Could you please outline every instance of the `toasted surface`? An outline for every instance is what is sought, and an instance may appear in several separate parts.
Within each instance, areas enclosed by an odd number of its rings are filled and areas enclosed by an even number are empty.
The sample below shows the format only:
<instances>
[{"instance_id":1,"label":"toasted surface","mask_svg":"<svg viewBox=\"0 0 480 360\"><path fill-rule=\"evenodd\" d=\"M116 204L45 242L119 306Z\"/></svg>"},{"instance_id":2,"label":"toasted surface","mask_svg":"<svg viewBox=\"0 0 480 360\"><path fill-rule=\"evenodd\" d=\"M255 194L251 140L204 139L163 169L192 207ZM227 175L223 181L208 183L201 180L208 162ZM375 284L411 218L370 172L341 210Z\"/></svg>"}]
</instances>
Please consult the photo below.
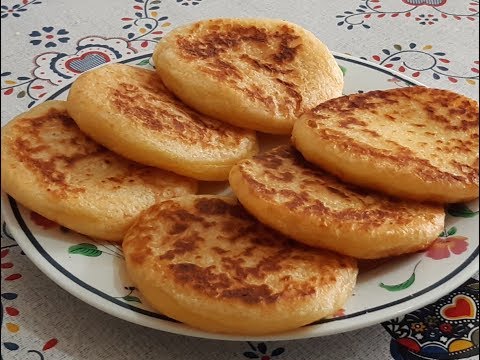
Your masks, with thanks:
<instances>
[{"instance_id":1,"label":"toasted surface","mask_svg":"<svg viewBox=\"0 0 480 360\"><path fill-rule=\"evenodd\" d=\"M125 236L123 247L128 273L147 301L157 310L173 318L207 331L226 333L257 335L278 332L298 327L332 314L343 305L351 293L356 281L357 269L355 260L323 250L306 247L283 236L258 222L241 207L234 199L214 196L187 196L161 202L144 211Z\"/></svg>"},{"instance_id":2,"label":"toasted surface","mask_svg":"<svg viewBox=\"0 0 480 360\"><path fill-rule=\"evenodd\" d=\"M259 149L254 131L238 128L199 114L183 104L166 89L156 72L122 64L110 64L85 73L76 79L69 93L67 107L69 113L82 130L98 142L110 149L134 161L172 171L187 176L202 180L226 180L231 166L241 159L254 155Z\"/></svg>"},{"instance_id":3,"label":"toasted surface","mask_svg":"<svg viewBox=\"0 0 480 360\"><path fill-rule=\"evenodd\" d=\"M342 73L334 58L326 46L311 33L297 25L284 21L272 19L260 19L234 18L204 20L178 28L168 34L158 43L153 56L157 71L161 76L166 86L186 103L201 112L238 126L268 133L289 134L295 121L302 112L328 99L342 95L343 79Z\"/></svg>"},{"instance_id":4,"label":"toasted surface","mask_svg":"<svg viewBox=\"0 0 480 360\"><path fill-rule=\"evenodd\" d=\"M373 259L413 252L426 248L434 241L443 228L444 222L443 206L427 205L390 198L380 194L366 191L344 183L306 161L292 146L281 146L248 160L243 161L232 168L230 175L230 185L244 207L262 222L283 233L297 240L313 246L332 250L358 258Z\"/></svg>"},{"instance_id":5,"label":"toasted surface","mask_svg":"<svg viewBox=\"0 0 480 360\"><path fill-rule=\"evenodd\" d=\"M64 101L48 101L20 115L8 123L2 130L1 158L2 162L1 173L2 189L23 205L47 218L75 231L97 238L113 241L121 241L125 232L135 218L141 211L162 199L194 193L196 189L196 182L172 173L134 163L115 154L86 137L67 114Z\"/></svg>"},{"instance_id":6,"label":"toasted surface","mask_svg":"<svg viewBox=\"0 0 480 360\"><path fill-rule=\"evenodd\" d=\"M409 87L400 89L377 91L338 98L319 105L299 120L295 125L292 136L296 148L310 161L335 174L345 181L381 191L402 198L450 203L471 200L478 197L478 178L479 162L478 153L479 139L478 102L446 90L417 87Z\"/></svg>"}]
</instances>

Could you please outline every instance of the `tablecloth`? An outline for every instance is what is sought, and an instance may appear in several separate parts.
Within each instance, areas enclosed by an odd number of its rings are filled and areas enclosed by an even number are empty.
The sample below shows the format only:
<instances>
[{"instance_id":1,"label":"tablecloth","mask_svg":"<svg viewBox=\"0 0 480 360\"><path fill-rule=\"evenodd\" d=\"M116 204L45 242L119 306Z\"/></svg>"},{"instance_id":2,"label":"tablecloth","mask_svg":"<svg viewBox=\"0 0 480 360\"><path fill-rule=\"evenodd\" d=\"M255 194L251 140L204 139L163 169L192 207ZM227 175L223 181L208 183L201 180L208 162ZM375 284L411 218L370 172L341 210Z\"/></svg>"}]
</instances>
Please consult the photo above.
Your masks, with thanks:
<instances>
[{"instance_id":1,"label":"tablecloth","mask_svg":"<svg viewBox=\"0 0 480 360\"><path fill-rule=\"evenodd\" d=\"M76 1L42 0L1 0L1 79L2 125L17 114L34 105L46 95L79 73L104 62L105 58L91 51L97 47L108 48L112 60L151 50L159 39L178 25L205 18L239 16L280 18L298 23L314 33L333 50L363 58L408 75L430 86L453 90L478 100L479 62L479 16L477 0L352 0L337 1L315 0L288 1L258 0L88 0ZM290 341L260 342L234 342L199 339L148 329L110 316L82 302L55 285L31 263L2 224L1 256L2 314L1 359L100 359L296 359L431 359L439 355L420 355L407 341L399 341L391 321L359 330L327 337ZM442 331L448 331L442 321L429 315L428 306L415 314L419 317L415 325L421 333L427 326L431 333L439 338ZM477 328L476 339L462 351L445 355L445 359L472 359L478 356L478 308L475 318L469 320L468 326ZM458 293L469 291L478 297L478 274L458 289Z\"/></svg>"}]
</instances>

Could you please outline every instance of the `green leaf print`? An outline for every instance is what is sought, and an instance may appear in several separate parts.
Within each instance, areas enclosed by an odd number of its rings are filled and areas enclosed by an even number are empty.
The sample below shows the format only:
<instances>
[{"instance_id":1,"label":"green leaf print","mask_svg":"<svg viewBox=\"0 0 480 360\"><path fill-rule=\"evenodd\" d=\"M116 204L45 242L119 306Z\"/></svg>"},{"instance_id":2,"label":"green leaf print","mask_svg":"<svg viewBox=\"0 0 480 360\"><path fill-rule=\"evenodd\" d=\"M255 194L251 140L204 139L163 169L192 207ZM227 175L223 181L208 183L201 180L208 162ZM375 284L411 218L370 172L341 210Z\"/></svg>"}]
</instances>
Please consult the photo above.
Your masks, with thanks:
<instances>
[{"instance_id":1,"label":"green leaf print","mask_svg":"<svg viewBox=\"0 0 480 360\"><path fill-rule=\"evenodd\" d=\"M90 257L96 257L100 256L103 252L97 248L97 246L92 244L86 243L83 243L75 245L69 247L68 252L71 254L77 254Z\"/></svg>"},{"instance_id":2,"label":"green leaf print","mask_svg":"<svg viewBox=\"0 0 480 360\"><path fill-rule=\"evenodd\" d=\"M392 292L399 291L409 288L415 281L415 272L417 267L421 261L421 259L415 266L411 275L407 280L401 283L397 284L390 285L384 284L382 281L379 285L380 287Z\"/></svg>"},{"instance_id":3,"label":"green leaf print","mask_svg":"<svg viewBox=\"0 0 480 360\"><path fill-rule=\"evenodd\" d=\"M447 236L451 236L455 234L457 232L457 228L455 227L451 227L447 232Z\"/></svg>"},{"instance_id":4,"label":"green leaf print","mask_svg":"<svg viewBox=\"0 0 480 360\"><path fill-rule=\"evenodd\" d=\"M459 217L470 218L475 216L478 215L479 211L473 211L464 204L451 204L447 209L447 213L452 216L457 217Z\"/></svg>"},{"instance_id":5,"label":"green leaf print","mask_svg":"<svg viewBox=\"0 0 480 360\"><path fill-rule=\"evenodd\" d=\"M148 65L149 63L149 59L145 59L136 64L137 65L141 66Z\"/></svg>"},{"instance_id":6,"label":"green leaf print","mask_svg":"<svg viewBox=\"0 0 480 360\"><path fill-rule=\"evenodd\" d=\"M447 233L444 231L442 231L438 236L438 237L443 238L443 237L447 237Z\"/></svg>"},{"instance_id":7,"label":"green leaf print","mask_svg":"<svg viewBox=\"0 0 480 360\"><path fill-rule=\"evenodd\" d=\"M130 302L136 302L141 303L141 301L138 297L129 295L127 295L123 297L123 300Z\"/></svg>"}]
</instances>

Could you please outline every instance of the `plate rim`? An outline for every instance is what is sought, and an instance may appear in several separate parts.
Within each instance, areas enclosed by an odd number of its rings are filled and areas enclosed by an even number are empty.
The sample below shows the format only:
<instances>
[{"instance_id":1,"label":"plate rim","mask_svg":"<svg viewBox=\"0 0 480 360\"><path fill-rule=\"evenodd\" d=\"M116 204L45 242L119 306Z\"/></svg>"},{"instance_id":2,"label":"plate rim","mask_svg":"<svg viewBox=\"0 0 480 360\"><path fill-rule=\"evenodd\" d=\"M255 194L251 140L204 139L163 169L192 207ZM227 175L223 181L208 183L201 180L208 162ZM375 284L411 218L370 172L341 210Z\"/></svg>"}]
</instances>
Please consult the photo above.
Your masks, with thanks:
<instances>
[{"instance_id":1,"label":"plate rim","mask_svg":"<svg viewBox=\"0 0 480 360\"><path fill-rule=\"evenodd\" d=\"M292 340L304 338L325 336L363 328L409 312L415 309L420 308L434 301L453 290L473 275L478 269L479 246L458 266L450 273L438 281L415 293L385 304L366 310L359 311L338 318L322 320L292 331L277 334L261 336L254 336L232 335L206 332L196 329L164 315L130 305L112 297L86 283L71 273L52 258L35 237L24 221L17 206L17 202L6 193L2 192L2 209L7 225L16 223L18 227L8 227L16 241L31 261L49 278L66 291L86 303L119 319L151 328L178 334L210 339L243 341L248 340L259 341ZM426 86L420 82L394 70L391 70L369 61L349 55L331 51L335 58L349 62L355 63L400 79L409 85ZM75 78L58 89L54 90L40 102L54 99L69 89ZM147 52L123 58L111 62L127 63L151 57L152 53ZM377 313L370 320L348 324L344 322L362 316L372 313ZM401 310L381 315L387 310L403 306ZM324 324L329 324L323 332L321 327L325 328ZM434 295L427 298L427 294ZM110 306L113 302L114 307Z\"/></svg>"}]
</instances>

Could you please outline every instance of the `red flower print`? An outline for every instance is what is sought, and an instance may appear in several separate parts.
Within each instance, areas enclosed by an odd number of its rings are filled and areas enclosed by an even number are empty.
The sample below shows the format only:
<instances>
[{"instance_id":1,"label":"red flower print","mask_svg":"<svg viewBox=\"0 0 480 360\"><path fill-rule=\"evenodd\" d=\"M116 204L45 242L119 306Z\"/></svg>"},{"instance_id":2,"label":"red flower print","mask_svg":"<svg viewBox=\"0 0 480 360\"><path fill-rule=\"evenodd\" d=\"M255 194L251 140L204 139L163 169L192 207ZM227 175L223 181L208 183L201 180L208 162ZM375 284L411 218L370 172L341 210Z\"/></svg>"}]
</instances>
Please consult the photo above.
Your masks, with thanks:
<instances>
[{"instance_id":1,"label":"red flower print","mask_svg":"<svg viewBox=\"0 0 480 360\"><path fill-rule=\"evenodd\" d=\"M426 256L436 260L438 260L450 257L451 252L456 255L460 254L466 251L468 247L468 238L463 236L453 236L456 232L456 228L452 227L447 233L443 232L434 242L426 252Z\"/></svg>"},{"instance_id":2,"label":"red flower print","mask_svg":"<svg viewBox=\"0 0 480 360\"><path fill-rule=\"evenodd\" d=\"M452 325L447 323L442 323L439 327L440 331L442 331L444 333L450 333L452 330Z\"/></svg>"}]
</instances>

